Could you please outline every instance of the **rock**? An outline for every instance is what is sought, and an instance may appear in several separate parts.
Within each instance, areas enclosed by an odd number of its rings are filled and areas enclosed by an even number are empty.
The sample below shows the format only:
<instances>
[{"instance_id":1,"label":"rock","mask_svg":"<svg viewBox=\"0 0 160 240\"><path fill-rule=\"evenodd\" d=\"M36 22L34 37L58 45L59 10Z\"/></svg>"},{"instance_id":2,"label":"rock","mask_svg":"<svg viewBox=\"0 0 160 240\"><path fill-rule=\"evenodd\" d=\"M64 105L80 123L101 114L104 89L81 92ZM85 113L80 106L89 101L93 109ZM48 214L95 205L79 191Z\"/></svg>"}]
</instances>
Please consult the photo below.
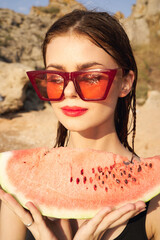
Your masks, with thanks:
<instances>
[{"instance_id":1,"label":"rock","mask_svg":"<svg viewBox=\"0 0 160 240\"><path fill-rule=\"evenodd\" d=\"M155 37L155 36L159 37L158 33L160 30L160 1L158 0L137 0L136 4L134 5L133 6L131 16L125 19L121 19L121 21L128 35L130 40L134 46L143 45L147 45L153 42Z\"/></svg>"},{"instance_id":2,"label":"rock","mask_svg":"<svg viewBox=\"0 0 160 240\"><path fill-rule=\"evenodd\" d=\"M26 71L30 70L30 68L19 63L8 63L0 62L0 114L6 113L6 112L18 110L22 108L25 97L25 88L27 84L29 81L26 75Z\"/></svg>"},{"instance_id":3,"label":"rock","mask_svg":"<svg viewBox=\"0 0 160 240\"><path fill-rule=\"evenodd\" d=\"M46 32L51 24L60 17L69 12L75 9L85 9L83 5L74 0L53 0L55 1L50 1L49 5L45 7L32 7L29 15L20 14L8 9L0 9L0 32L1 30L0 39L0 60L8 63L19 62L24 64L33 68L39 69L44 68L41 50L41 46Z\"/></svg>"},{"instance_id":4,"label":"rock","mask_svg":"<svg viewBox=\"0 0 160 240\"><path fill-rule=\"evenodd\" d=\"M160 126L160 110L159 112L160 106L160 92L156 91L150 91L148 95L148 99L147 100L143 106L138 106L137 109L137 131L135 142L136 151L140 156L147 157L158 155L160 155L160 130L159 132Z\"/></svg>"},{"instance_id":5,"label":"rock","mask_svg":"<svg viewBox=\"0 0 160 240\"><path fill-rule=\"evenodd\" d=\"M0 9L0 32L1 30L0 39L0 60L9 63L20 62L24 64L33 68L43 68L43 63L41 51L41 47L45 33L48 27L51 23L51 19L47 17L44 18L28 16L23 14L17 13L11 10L7 9Z\"/></svg>"},{"instance_id":6,"label":"rock","mask_svg":"<svg viewBox=\"0 0 160 240\"><path fill-rule=\"evenodd\" d=\"M125 17L123 13L119 11L117 12L116 12L114 16L119 20L126 18Z\"/></svg>"}]
</instances>

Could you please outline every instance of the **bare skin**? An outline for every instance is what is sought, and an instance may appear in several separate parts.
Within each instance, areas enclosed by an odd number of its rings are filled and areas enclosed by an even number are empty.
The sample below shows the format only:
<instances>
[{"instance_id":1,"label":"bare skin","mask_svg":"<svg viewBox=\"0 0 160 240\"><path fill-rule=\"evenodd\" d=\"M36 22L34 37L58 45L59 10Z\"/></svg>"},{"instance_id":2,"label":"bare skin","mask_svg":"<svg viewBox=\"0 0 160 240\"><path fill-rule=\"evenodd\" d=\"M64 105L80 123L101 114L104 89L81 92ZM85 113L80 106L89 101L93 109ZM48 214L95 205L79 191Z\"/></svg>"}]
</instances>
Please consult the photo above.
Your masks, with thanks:
<instances>
[{"instance_id":1,"label":"bare skin","mask_svg":"<svg viewBox=\"0 0 160 240\"><path fill-rule=\"evenodd\" d=\"M33 234L36 240L68 240L72 239L77 240L96 240L101 239L105 240L114 239L122 232L130 218L138 214L145 209L145 203L141 201L134 203L129 203L118 209L112 209L107 206L98 213L93 219L87 220L59 220L53 221L43 217L34 204L30 202L26 203L29 211L27 211L10 195L0 189L0 197L2 201L0 224L0 240L24 240L26 231L25 224L33 222L29 229ZM114 113L118 97L124 97L130 92L134 79L134 74L131 70L127 76L122 77L122 70L118 71L106 100L99 102L86 102L80 99L74 87L73 82L69 82L65 89L64 93L65 97L63 101L51 103L54 111L57 117L66 128L70 130L70 138L68 146L74 148L80 147L85 148L92 148L112 152L131 158L131 154L120 142L117 135L114 124ZM102 49L93 44L90 40L83 36L79 36L70 34L55 38L48 44L46 56L47 69L54 70L58 70L70 72L72 71L94 69L110 69L117 68L118 64ZM160 223L160 197L158 196L151 200L147 215L146 224L146 230L148 238L158 240L160 237L160 231L157 223ZM60 107L67 106L78 106L87 108L87 112L83 116L72 118L63 114Z\"/></svg>"}]
</instances>

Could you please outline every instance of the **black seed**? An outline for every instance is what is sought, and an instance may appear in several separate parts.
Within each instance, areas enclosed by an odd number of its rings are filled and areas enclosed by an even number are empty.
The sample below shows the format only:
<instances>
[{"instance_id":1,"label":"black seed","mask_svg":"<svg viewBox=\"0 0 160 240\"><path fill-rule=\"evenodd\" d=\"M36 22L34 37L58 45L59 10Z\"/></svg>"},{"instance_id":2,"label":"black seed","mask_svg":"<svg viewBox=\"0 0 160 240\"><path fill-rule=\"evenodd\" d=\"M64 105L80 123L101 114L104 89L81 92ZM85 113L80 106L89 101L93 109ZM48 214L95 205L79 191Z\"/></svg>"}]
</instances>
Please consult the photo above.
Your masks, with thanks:
<instances>
[{"instance_id":1,"label":"black seed","mask_svg":"<svg viewBox=\"0 0 160 240\"><path fill-rule=\"evenodd\" d=\"M145 165L146 166L148 166L147 162Z\"/></svg>"},{"instance_id":2,"label":"black seed","mask_svg":"<svg viewBox=\"0 0 160 240\"><path fill-rule=\"evenodd\" d=\"M123 171L124 175L126 175L126 171L125 170Z\"/></svg>"},{"instance_id":3,"label":"black seed","mask_svg":"<svg viewBox=\"0 0 160 240\"><path fill-rule=\"evenodd\" d=\"M115 174L113 174L113 178L115 178Z\"/></svg>"},{"instance_id":4,"label":"black seed","mask_svg":"<svg viewBox=\"0 0 160 240\"><path fill-rule=\"evenodd\" d=\"M130 168L131 173L132 172L132 168Z\"/></svg>"},{"instance_id":5,"label":"black seed","mask_svg":"<svg viewBox=\"0 0 160 240\"><path fill-rule=\"evenodd\" d=\"M108 175L106 175L106 178L108 178Z\"/></svg>"},{"instance_id":6,"label":"black seed","mask_svg":"<svg viewBox=\"0 0 160 240\"><path fill-rule=\"evenodd\" d=\"M152 163L151 164L150 162L149 167L152 168Z\"/></svg>"},{"instance_id":7,"label":"black seed","mask_svg":"<svg viewBox=\"0 0 160 240\"><path fill-rule=\"evenodd\" d=\"M104 184L104 181L102 181L102 184Z\"/></svg>"},{"instance_id":8,"label":"black seed","mask_svg":"<svg viewBox=\"0 0 160 240\"><path fill-rule=\"evenodd\" d=\"M85 176L83 179L84 185L86 182L87 178Z\"/></svg>"},{"instance_id":9,"label":"black seed","mask_svg":"<svg viewBox=\"0 0 160 240\"><path fill-rule=\"evenodd\" d=\"M98 189L97 188L97 185L94 185L94 190Z\"/></svg>"},{"instance_id":10,"label":"black seed","mask_svg":"<svg viewBox=\"0 0 160 240\"><path fill-rule=\"evenodd\" d=\"M128 184L128 180L126 179L123 181L127 184Z\"/></svg>"},{"instance_id":11,"label":"black seed","mask_svg":"<svg viewBox=\"0 0 160 240\"><path fill-rule=\"evenodd\" d=\"M123 189L123 186L121 186L121 189Z\"/></svg>"},{"instance_id":12,"label":"black seed","mask_svg":"<svg viewBox=\"0 0 160 240\"><path fill-rule=\"evenodd\" d=\"M100 180L100 176L98 176L99 181Z\"/></svg>"},{"instance_id":13,"label":"black seed","mask_svg":"<svg viewBox=\"0 0 160 240\"><path fill-rule=\"evenodd\" d=\"M119 185L120 181L119 178L118 180L117 178L116 181Z\"/></svg>"},{"instance_id":14,"label":"black seed","mask_svg":"<svg viewBox=\"0 0 160 240\"><path fill-rule=\"evenodd\" d=\"M108 171L109 174L111 174L111 171Z\"/></svg>"},{"instance_id":15,"label":"black seed","mask_svg":"<svg viewBox=\"0 0 160 240\"><path fill-rule=\"evenodd\" d=\"M131 174L128 174L128 178L132 177L131 176Z\"/></svg>"},{"instance_id":16,"label":"black seed","mask_svg":"<svg viewBox=\"0 0 160 240\"><path fill-rule=\"evenodd\" d=\"M104 172L102 172L102 175L104 175Z\"/></svg>"},{"instance_id":17,"label":"black seed","mask_svg":"<svg viewBox=\"0 0 160 240\"><path fill-rule=\"evenodd\" d=\"M123 173L121 171L121 176L123 176Z\"/></svg>"},{"instance_id":18,"label":"black seed","mask_svg":"<svg viewBox=\"0 0 160 240\"><path fill-rule=\"evenodd\" d=\"M142 169L142 168L139 164L138 170L136 171L140 172Z\"/></svg>"},{"instance_id":19,"label":"black seed","mask_svg":"<svg viewBox=\"0 0 160 240\"><path fill-rule=\"evenodd\" d=\"M132 178L132 181L136 182L136 178Z\"/></svg>"}]
</instances>

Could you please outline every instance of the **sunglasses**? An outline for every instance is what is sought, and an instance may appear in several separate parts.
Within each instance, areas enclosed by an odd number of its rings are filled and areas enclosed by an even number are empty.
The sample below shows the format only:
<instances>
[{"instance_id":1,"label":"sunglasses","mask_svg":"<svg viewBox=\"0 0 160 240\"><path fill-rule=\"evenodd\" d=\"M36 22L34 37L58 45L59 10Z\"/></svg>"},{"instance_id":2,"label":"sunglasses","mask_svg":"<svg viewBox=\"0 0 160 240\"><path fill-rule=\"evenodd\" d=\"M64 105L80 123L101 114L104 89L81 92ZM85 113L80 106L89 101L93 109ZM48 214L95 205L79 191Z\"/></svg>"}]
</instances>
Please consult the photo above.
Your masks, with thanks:
<instances>
[{"instance_id":1,"label":"sunglasses","mask_svg":"<svg viewBox=\"0 0 160 240\"><path fill-rule=\"evenodd\" d=\"M118 69L109 69L105 70L90 70L84 71L66 72L62 72L49 70L33 71L28 71L27 74L38 96L41 100L48 101L61 101L64 97L64 92L65 88L70 81L72 81L77 92L80 98L85 101L98 101L106 99Z\"/></svg>"}]
</instances>

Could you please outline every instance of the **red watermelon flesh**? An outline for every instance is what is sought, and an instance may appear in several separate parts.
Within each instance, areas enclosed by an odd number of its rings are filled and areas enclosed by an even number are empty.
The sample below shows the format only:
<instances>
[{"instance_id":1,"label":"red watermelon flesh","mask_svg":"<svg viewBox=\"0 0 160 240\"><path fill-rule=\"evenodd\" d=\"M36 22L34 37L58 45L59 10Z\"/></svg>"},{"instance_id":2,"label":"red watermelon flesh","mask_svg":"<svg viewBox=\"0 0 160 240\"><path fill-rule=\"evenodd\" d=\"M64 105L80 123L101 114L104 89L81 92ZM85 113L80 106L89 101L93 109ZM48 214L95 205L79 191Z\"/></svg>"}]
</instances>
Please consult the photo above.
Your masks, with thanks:
<instances>
[{"instance_id":1,"label":"red watermelon flesh","mask_svg":"<svg viewBox=\"0 0 160 240\"><path fill-rule=\"evenodd\" d=\"M147 201L160 193L160 156L145 159L135 160L131 163L127 165L128 159L124 157L111 153L89 149L73 149L60 147L49 150L45 148L41 148L26 150L18 150L6 152L0 154L0 185L8 192L15 196L20 203L24 206L27 201L33 201L39 208L43 215L58 218L92 218L102 207L109 206L119 207L128 202L134 202L138 200L142 200Z\"/></svg>"}]
</instances>

